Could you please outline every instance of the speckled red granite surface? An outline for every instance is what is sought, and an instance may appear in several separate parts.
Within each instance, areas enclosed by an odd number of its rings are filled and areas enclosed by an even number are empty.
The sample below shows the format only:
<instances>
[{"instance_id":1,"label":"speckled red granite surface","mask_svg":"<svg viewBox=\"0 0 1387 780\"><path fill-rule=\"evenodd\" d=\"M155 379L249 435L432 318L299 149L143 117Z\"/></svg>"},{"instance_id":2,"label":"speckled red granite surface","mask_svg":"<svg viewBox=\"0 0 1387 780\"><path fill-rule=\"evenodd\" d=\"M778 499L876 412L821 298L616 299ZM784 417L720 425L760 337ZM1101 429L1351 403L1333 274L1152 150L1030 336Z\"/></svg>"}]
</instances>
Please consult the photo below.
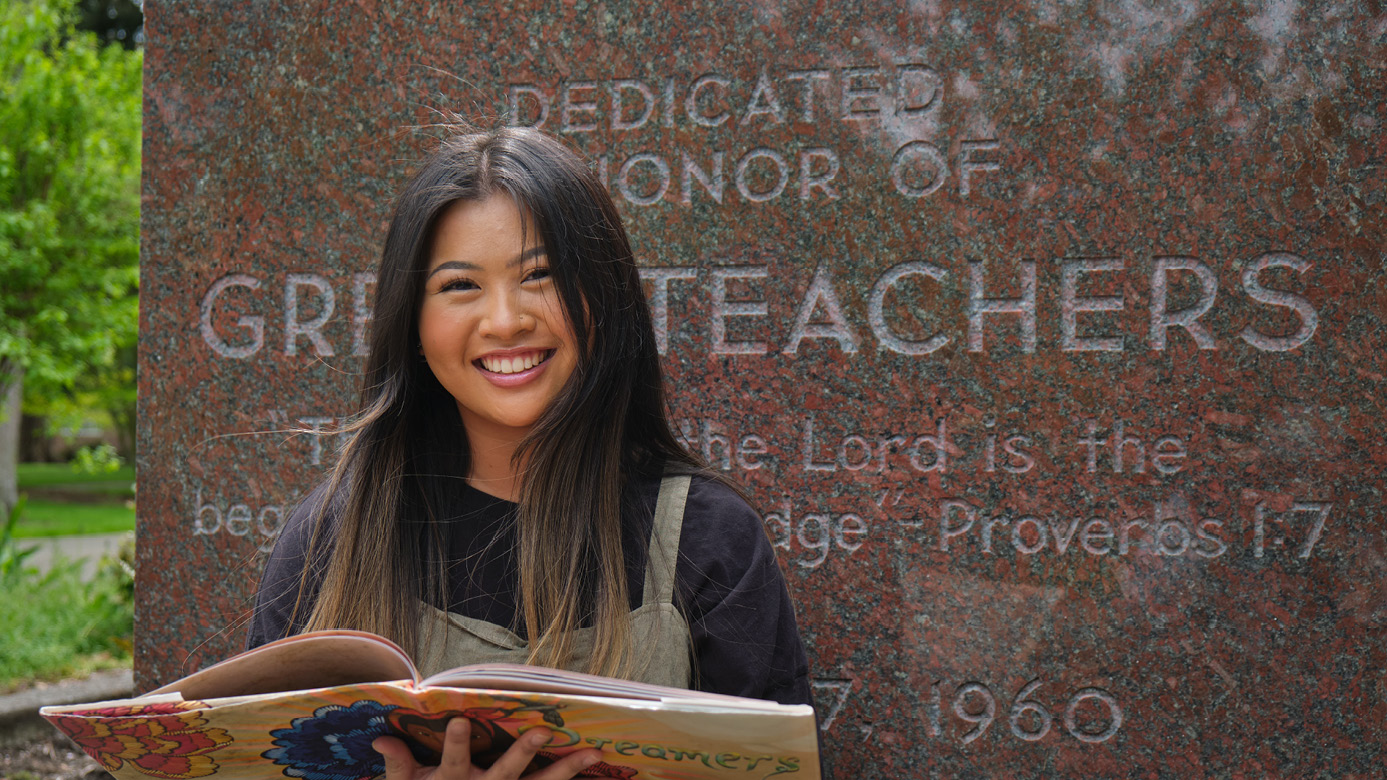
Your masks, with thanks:
<instances>
[{"instance_id":1,"label":"speckled red granite surface","mask_svg":"<svg viewBox=\"0 0 1387 780\"><path fill-rule=\"evenodd\" d=\"M830 763L838 777L1282 778L1379 776L1387 734L1387 541L1384 537L1384 141L1387 20L1380 3L727 3L147 2L137 672L144 686L166 681L237 650L259 566L281 518L319 479L332 446L289 431L349 414L361 361L355 349L389 202L420 147L408 128L437 121L439 109L492 117L510 108L565 137L604 167L665 322L675 415L691 444L750 485L781 552L810 652Z\"/></svg>"}]
</instances>

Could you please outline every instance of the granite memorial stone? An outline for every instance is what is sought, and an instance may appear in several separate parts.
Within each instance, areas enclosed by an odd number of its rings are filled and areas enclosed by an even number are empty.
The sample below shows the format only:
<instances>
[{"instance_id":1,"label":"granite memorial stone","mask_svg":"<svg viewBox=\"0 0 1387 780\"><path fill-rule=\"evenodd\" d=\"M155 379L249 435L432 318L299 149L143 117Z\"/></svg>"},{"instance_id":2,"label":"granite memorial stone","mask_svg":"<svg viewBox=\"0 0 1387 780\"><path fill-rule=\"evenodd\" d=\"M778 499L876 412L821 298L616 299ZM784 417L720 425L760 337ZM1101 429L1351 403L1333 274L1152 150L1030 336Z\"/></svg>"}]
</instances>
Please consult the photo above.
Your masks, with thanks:
<instances>
[{"instance_id":1,"label":"granite memorial stone","mask_svg":"<svg viewBox=\"0 0 1387 780\"><path fill-rule=\"evenodd\" d=\"M757 2L147 2L140 411L137 677L148 687L238 651L260 566L288 512L322 477L336 443L298 430L328 430L354 410L377 257L393 195L445 113L546 128L589 156L624 214L655 312L679 435L713 466L749 485L786 570L807 644L829 764L839 778L992 777L1377 777L1387 756L1387 583L1384 218L1387 12L1374 2Z\"/></svg>"}]
</instances>

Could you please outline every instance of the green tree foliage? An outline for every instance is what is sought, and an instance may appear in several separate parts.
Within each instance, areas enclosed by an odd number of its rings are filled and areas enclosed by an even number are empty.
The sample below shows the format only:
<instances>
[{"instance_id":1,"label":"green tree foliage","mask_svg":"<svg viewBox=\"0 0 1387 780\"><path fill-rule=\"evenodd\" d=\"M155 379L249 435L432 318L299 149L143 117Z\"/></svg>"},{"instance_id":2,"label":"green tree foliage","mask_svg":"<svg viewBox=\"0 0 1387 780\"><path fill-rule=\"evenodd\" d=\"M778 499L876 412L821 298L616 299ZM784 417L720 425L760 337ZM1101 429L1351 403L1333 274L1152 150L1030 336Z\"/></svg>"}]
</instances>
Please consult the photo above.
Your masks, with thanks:
<instances>
[{"instance_id":1,"label":"green tree foliage","mask_svg":"<svg viewBox=\"0 0 1387 780\"><path fill-rule=\"evenodd\" d=\"M22 379L26 401L42 405L100 388L104 377L125 377L137 334L139 188L142 52L102 44L95 35L74 29L72 7L49 0L12 0L0 4L0 281L0 389ZM17 425L17 420L5 419L0 425ZM14 460L0 455L0 465Z\"/></svg>"}]
</instances>

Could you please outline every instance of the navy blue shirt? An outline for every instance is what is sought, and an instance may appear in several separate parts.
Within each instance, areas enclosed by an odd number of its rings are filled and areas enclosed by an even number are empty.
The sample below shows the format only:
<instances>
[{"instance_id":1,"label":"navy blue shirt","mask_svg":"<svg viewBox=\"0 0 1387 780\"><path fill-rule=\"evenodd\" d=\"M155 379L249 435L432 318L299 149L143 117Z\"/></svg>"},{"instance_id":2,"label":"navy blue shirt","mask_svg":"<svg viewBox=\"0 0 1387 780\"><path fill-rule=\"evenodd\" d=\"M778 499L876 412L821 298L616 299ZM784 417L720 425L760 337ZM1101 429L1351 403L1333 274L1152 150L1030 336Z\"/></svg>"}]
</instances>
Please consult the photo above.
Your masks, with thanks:
<instances>
[{"instance_id":1,"label":"navy blue shirt","mask_svg":"<svg viewBox=\"0 0 1387 780\"><path fill-rule=\"evenodd\" d=\"M729 487L708 478L694 477L688 494L676 568L677 604L692 632L693 689L795 704L812 703L806 658L785 584L759 515ZM460 481L454 502L442 512L449 600L446 610L502 626L524 636L517 603L518 578L515 560L517 505L476 490ZM250 648L300 631L291 621L318 509L326 491L321 486L291 514L267 563L257 597L247 644ZM660 480L639 480L627 496L623 537L632 610L642 603L645 558ZM316 594L319 565L309 577L310 599ZM300 609L300 622L311 611ZM329 512L329 535L335 519Z\"/></svg>"}]
</instances>

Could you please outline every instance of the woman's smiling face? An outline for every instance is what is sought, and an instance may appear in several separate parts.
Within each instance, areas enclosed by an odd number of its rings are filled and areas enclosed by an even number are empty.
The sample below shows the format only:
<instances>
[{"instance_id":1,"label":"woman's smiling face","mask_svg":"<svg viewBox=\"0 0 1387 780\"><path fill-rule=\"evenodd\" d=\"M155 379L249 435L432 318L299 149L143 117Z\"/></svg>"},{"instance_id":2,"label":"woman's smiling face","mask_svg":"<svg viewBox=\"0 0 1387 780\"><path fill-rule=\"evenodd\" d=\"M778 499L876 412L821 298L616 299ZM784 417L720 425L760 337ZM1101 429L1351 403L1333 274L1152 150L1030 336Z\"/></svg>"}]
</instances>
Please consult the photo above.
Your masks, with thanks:
<instances>
[{"instance_id":1,"label":"woman's smiling face","mask_svg":"<svg viewBox=\"0 0 1387 780\"><path fill-rule=\"evenodd\" d=\"M512 198L502 192L479 201L458 201L447 208L436 225L417 327L423 355L436 378L455 400L470 440L517 440L525 435L560 392L578 363L576 342L549 271L548 258L534 228L525 232L523 216Z\"/></svg>"}]
</instances>

